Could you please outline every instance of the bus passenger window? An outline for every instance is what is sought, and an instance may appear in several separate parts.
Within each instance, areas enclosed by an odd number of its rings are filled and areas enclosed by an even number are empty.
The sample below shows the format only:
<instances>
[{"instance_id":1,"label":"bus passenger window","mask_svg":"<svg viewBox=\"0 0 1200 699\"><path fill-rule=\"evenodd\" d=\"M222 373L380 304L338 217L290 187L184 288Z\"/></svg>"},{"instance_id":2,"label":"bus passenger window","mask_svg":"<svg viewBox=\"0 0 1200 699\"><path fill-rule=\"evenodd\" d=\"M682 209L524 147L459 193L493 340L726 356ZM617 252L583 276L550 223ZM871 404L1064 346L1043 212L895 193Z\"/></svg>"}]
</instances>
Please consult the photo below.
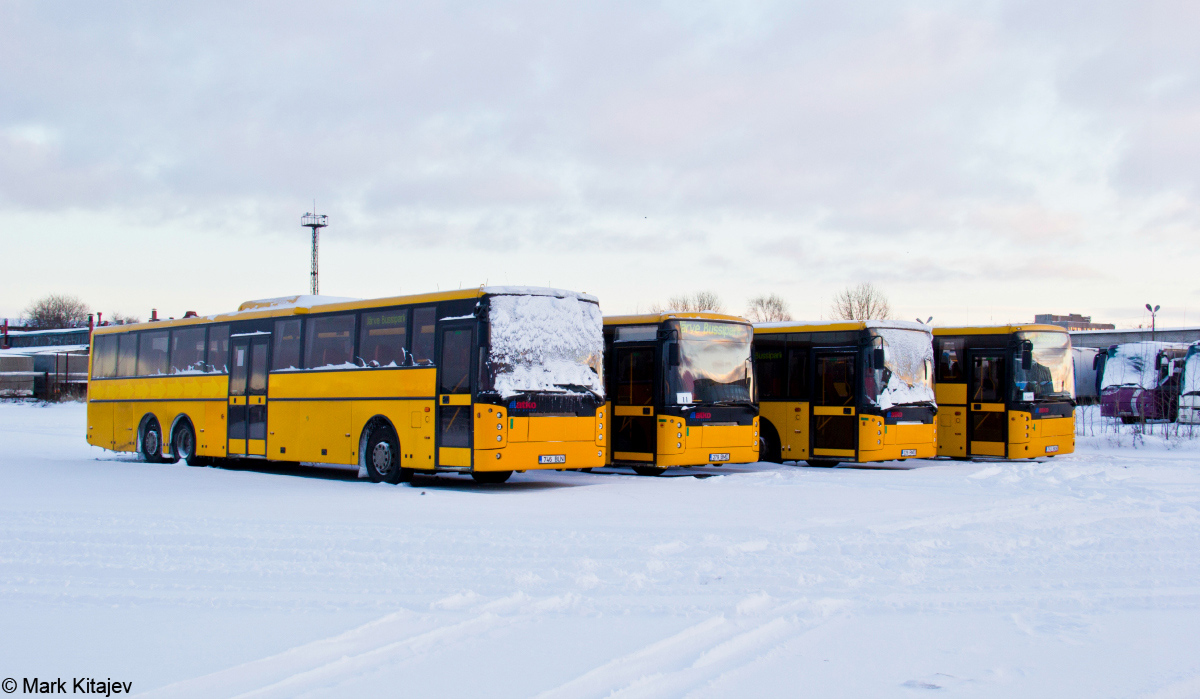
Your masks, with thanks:
<instances>
[{"instance_id":1,"label":"bus passenger window","mask_svg":"<svg viewBox=\"0 0 1200 699\"><path fill-rule=\"evenodd\" d=\"M787 397L791 400L808 401L807 373L808 349L793 348L788 350L788 382Z\"/></svg>"},{"instance_id":2,"label":"bus passenger window","mask_svg":"<svg viewBox=\"0 0 1200 699\"><path fill-rule=\"evenodd\" d=\"M229 341L229 325L220 325L209 328L208 337L208 350L206 362L207 369L211 373L228 373Z\"/></svg>"},{"instance_id":3,"label":"bus passenger window","mask_svg":"<svg viewBox=\"0 0 1200 699\"><path fill-rule=\"evenodd\" d=\"M205 342L205 328L201 326L171 330L170 374L203 372Z\"/></svg>"},{"instance_id":4,"label":"bus passenger window","mask_svg":"<svg viewBox=\"0 0 1200 699\"><path fill-rule=\"evenodd\" d=\"M406 346L407 309L394 309L379 312L363 313L359 345L359 358L368 366L377 367L400 366L404 365Z\"/></svg>"},{"instance_id":5,"label":"bus passenger window","mask_svg":"<svg viewBox=\"0 0 1200 699\"><path fill-rule=\"evenodd\" d=\"M938 339L938 363L936 381L960 382L963 380L962 359L963 339Z\"/></svg>"},{"instance_id":6,"label":"bus passenger window","mask_svg":"<svg viewBox=\"0 0 1200 699\"><path fill-rule=\"evenodd\" d=\"M128 377L136 375L137 342L137 333L126 333L119 336L117 376L124 377Z\"/></svg>"},{"instance_id":7,"label":"bus passenger window","mask_svg":"<svg viewBox=\"0 0 1200 699\"><path fill-rule=\"evenodd\" d=\"M305 369L350 365L353 361L355 315L340 315L308 318L306 322L305 355Z\"/></svg>"},{"instance_id":8,"label":"bus passenger window","mask_svg":"<svg viewBox=\"0 0 1200 699\"><path fill-rule=\"evenodd\" d=\"M117 335L103 335L95 337L95 353L93 359L92 378L108 378L116 375L117 361Z\"/></svg>"},{"instance_id":9,"label":"bus passenger window","mask_svg":"<svg viewBox=\"0 0 1200 699\"><path fill-rule=\"evenodd\" d=\"M654 349L626 349L622 348L617 351L617 405L652 405L654 393Z\"/></svg>"},{"instance_id":10,"label":"bus passenger window","mask_svg":"<svg viewBox=\"0 0 1200 699\"><path fill-rule=\"evenodd\" d=\"M299 369L300 365L301 344L300 339L301 319L289 319L287 320L277 320L274 325L273 337L274 349L271 371Z\"/></svg>"},{"instance_id":11,"label":"bus passenger window","mask_svg":"<svg viewBox=\"0 0 1200 699\"><path fill-rule=\"evenodd\" d=\"M782 342L756 342L754 344L754 356L759 395L760 399L773 399L785 397L786 380L786 366Z\"/></svg>"},{"instance_id":12,"label":"bus passenger window","mask_svg":"<svg viewBox=\"0 0 1200 699\"><path fill-rule=\"evenodd\" d=\"M440 376L439 389L441 393L470 393L469 377L471 362L471 344L472 331L468 328L443 329L442 346L442 360L440 364Z\"/></svg>"},{"instance_id":13,"label":"bus passenger window","mask_svg":"<svg viewBox=\"0 0 1200 699\"><path fill-rule=\"evenodd\" d=\"M416 308L413 314L413 335L412 351L414 363L420 365L433 365L434 355L436 311L435 307Z\"/></svg>"},{"instance_id":14,"label":"bus passenger window","mask_svg":"<svg viewBox=\"0 0 1200 699\"><path fill-rule=\"evenodd\" d=\"M145 376L166 375L168 368L168 359L169 333L166 329L161 331L145 332L140 333L137 366L137 376Z\"/></svg>"}]
</instances>

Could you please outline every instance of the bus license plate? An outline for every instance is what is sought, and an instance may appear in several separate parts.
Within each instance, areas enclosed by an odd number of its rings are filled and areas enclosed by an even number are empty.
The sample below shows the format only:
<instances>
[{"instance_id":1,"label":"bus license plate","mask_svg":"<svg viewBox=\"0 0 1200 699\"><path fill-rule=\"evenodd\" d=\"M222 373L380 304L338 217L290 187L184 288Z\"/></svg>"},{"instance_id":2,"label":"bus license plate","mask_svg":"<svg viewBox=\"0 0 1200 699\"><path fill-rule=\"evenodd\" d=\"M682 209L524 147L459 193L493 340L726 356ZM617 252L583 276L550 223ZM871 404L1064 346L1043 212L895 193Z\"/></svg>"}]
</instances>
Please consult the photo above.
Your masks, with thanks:
<instances>
[{"instance_id":1,"label":"bus license plate","mask_svg":"<svg viewBox=\"0 0 1200 699\"><path fill-rule=\"evenodd\" d=\"M1054 453L1058 451L1059 447L1056 445L1050 445L1045 448L1045 452L1048 453Z\"/></svg>"},{"instance_id":2,"label":"bus license plate","mask_svg":"<svg viewBox=\"0 0 1200 699\"><path fill-rule=\"evenodd\" d=\"M710 461L716 462L727 461L731 458L729 453L711 453L709 457Z\"/></svg>"},{"instance_id":3,"label":"bus license plate","mask_svg":"<svg viewBox=\"0 0 1200 699\"><path fill-rule=\"evenodd\" d=\"M917 453L917 449L901 449L901 457L915 457Z\"/></svg>"},{"instance_id":4,"label":"bus license plate","mask_svg":"<svg viewBox=\"0 0 1200 699\"><path fill-rule=\"evenodd\" d=\"M539 455L539 464L561 464L565 463L565 455Z\"/></svg>"}]
</instances>

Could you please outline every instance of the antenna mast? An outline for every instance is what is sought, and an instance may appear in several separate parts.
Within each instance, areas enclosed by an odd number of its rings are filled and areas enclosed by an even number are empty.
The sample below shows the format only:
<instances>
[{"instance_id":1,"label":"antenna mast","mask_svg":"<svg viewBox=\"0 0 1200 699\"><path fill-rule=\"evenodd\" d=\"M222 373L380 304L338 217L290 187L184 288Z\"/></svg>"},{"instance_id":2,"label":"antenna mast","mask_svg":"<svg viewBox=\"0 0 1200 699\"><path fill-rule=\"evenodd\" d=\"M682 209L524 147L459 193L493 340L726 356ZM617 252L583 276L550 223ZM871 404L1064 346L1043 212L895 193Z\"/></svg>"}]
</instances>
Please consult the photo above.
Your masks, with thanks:
<instances>
[{"instance_id":1,"label":"antenna mast","mask_svg":"<svg viewBox=\"0 0 1200 699\"><path fill-rule=\"evenodd\" d=\"M312 213L307 212L302 216L301 225L310 228L312 232L312 239L310 283L310 292L313 296L318 295L318 245L319 229L327 226L327 216L316 214L315 201Z\"/></svg>"}]
</instances>

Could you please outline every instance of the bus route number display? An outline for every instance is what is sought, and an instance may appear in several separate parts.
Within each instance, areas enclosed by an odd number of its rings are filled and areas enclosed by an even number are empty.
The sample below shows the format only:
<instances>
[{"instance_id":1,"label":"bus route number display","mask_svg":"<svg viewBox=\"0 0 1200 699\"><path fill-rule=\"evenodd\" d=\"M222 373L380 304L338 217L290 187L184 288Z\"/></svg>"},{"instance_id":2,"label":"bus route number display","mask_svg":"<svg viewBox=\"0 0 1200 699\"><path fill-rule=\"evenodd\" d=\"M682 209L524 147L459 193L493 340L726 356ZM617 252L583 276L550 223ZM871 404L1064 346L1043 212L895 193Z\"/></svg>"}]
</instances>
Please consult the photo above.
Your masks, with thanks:
<instances>
[{"instance_id":1,"label":"bus route number display","mask_svg":"<svg viewBox=\"0 0 1200 699\"><path fill-rule=\"evenodd\" d=\"M743 340L747 339L749 329L741 324L700 321L680 321L679 326L682 337L689 339L724 339Z\"/></svg>"}]
</instances>

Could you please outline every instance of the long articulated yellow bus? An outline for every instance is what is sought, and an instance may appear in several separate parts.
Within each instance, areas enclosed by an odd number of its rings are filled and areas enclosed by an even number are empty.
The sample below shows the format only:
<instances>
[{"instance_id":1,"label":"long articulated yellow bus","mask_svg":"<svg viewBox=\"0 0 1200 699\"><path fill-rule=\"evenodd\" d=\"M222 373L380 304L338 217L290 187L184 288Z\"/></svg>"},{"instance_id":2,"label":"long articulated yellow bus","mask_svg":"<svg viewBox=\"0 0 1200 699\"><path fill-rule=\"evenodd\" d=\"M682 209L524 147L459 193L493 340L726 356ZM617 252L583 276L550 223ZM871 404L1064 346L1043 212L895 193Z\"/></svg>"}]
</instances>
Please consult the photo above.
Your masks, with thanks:
<instances>
[{"instance_id":1,"label":"long articulated yellow bus","mask_svg":"<svg viewBox=\"0 0 1200 699\"><path fill-rule=\"evenodd\" d=\"M244 303L236 313L98 328L93 336L87 418L87 442L115 451L138 452L149 461L184 459L193 465L216 459L258 459L360 466L373 481L397 483L415 474L442 471L469 473L480 482L504 482L514 470L591 468L605 464L602 316L594 297L550 288L485 288L361 301L316 297L291 297Z\"/></svg>"},{"instance_id":2,"label":"long articulated yellow bus","mask_svg":"<svg viewBox=\"0 0 1200 699\"><path fill-rule=\"evenodd\" d=\"M1051 325L1007 325L1003 326L939 328L933 331L937 368L936 398L940 407L938 455L957 458L984 456L1018 459L1074 452L1074 372L1070 336L1063 328Z\"/></svg>"},{"instance_id":3,"label":"long articulated yellow bus","mask_svg":"<svg viewBox=\"0 0 1200 699\"><path fill-rule=\"evenodd\" d=\"M607 452L608 464L630 466L641 475L661 475L668 467L751 463L758 460L758 422L751 354L752 326L742 318L712 313L669 312L657 314L604 317L604 331L609 395L613 419L612 440Z\"/></svg>"},{"instance_id":4,"label":"long articulated yellow bus","mask_svg":"<svg viewBox=\"0 0 1200 699\"><path fill-rule=\"evenodd\" d=\"M937 432L930 328L922 324L899 321L839 321L818 323L790 322L756 324L754 331L754 352L761 415L762 457L764 461L804 460L814 466L833 466L840 462L873 462L913 458L929 458L936 455Z\"/></svg>"}]
</instances>

